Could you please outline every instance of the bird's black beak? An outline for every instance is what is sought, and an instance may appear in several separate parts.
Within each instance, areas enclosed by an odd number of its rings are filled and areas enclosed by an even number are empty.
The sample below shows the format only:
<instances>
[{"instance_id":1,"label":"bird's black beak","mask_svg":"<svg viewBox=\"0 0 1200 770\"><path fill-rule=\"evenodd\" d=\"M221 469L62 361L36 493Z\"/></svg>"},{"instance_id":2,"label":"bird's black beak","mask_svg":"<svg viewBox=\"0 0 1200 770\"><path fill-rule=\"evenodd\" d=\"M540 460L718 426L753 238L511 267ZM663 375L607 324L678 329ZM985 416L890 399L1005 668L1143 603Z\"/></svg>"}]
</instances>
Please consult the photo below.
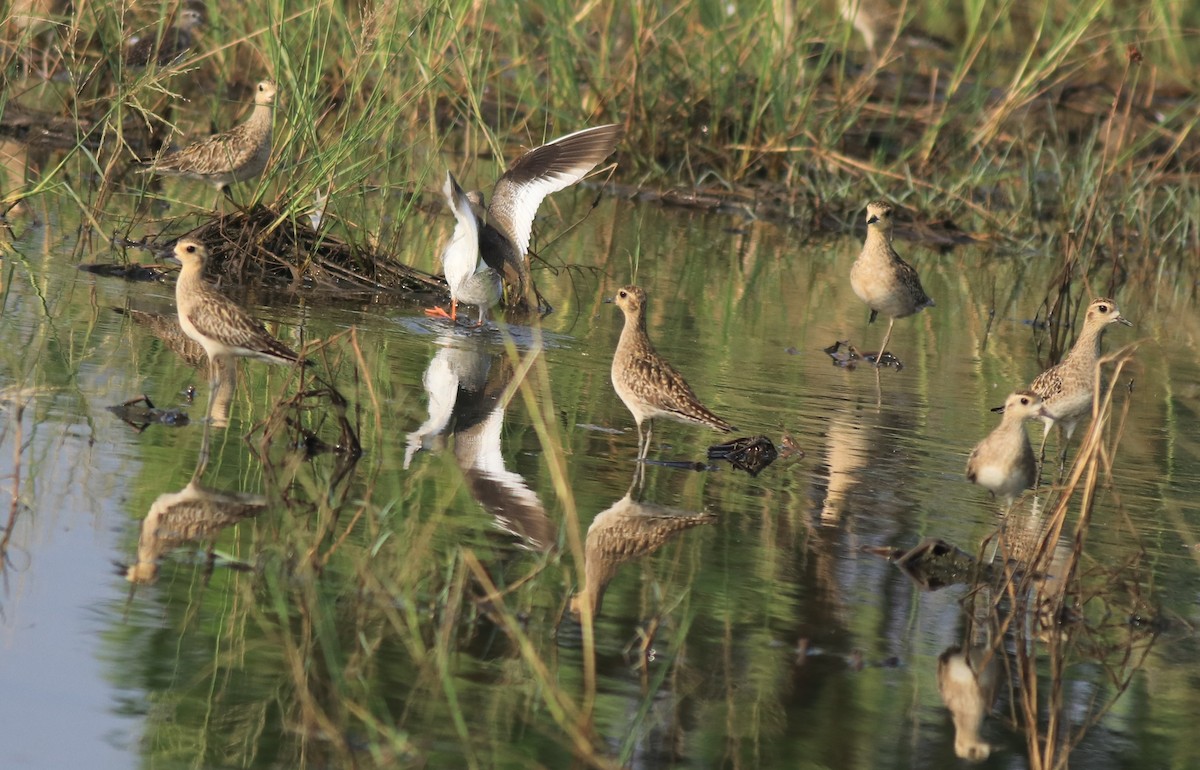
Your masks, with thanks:
<instances>
[{"instance_id":1,"label":"bird's black beak","mask_svg":"<svg viewBox=\"0 0 1200 770\"><path fill-rule=\"evenodd\" d=\"M1127 326L1132 327L1133 325L1131 321L1119 315L1116 319L1117 322Z\"/></svg>"},{"instance_id":2,"label":"bird's black beak","mask_svg":"<svg viewBox=\"0 0 1200 770\"><path fill-rule=\"evenodd\" d=\"M613 304L616 300L612 297L606 297L603 301L603 303L608 304Z\"/></svg>"},{"instance_id":3,"label":"bird's black beak","mask_svg":"<svg viewBox=\"0 0 1200 770\"><path fill-rule=\"evenodd\" d=\"M991 408L990 411L994 413L1003 414L1005 411L1005 407L1006 406L1002 405L997 407Z\"/></svg>"},{"instance_id":4,"label":"bird's black beak","mask_svg":"<svg viewBox=\"0 0 1200 770\"><path fill-rule=\"evenodd\" d=\"M873 224L879 221L878 215L871 215L867 220L867 225Z\"/></svg>"}]
</instances>

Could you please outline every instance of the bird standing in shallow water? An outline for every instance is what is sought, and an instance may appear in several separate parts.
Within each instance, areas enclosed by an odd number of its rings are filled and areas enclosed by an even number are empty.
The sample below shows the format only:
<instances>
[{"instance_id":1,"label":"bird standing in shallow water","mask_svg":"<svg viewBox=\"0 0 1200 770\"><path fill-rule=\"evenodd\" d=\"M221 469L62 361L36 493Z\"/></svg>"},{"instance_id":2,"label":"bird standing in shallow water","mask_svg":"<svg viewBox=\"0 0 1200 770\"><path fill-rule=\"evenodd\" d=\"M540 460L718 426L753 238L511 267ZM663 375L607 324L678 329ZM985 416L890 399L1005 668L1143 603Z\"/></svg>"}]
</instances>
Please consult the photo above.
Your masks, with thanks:
<instances>
[{"instance_id":1,"label":"bird standing in shallow water","mask_svg":"<svg viewBox=\"0 0 1200 770\"><path fill-rule=\"evenodd\" d=\"M213 394L219 389L221 363L225 361L228 372L233 373L232 358L247 357L273 364L299 363L302 359L293 351L268 333L263 326L233 301L218 292L203 279L203 269L208 256L207 249L197 241L184 238L174 246L174 258L183 265L176 283L176 302L180 325L184 332L204 348L210 363L210 384Z\"/></svg>"},{"instance_id":2,"label":"bird standing in shallow water","mask_svg":"<svg viewBox=\"0 0 1200 770\"><path fill-rule=\"evenodd\" d=\"M916 270L900 258L892 244L893 222L893 207L885 201L873 201L867 204L867 234L862 251L852 266L850 278L853 291L870 309L869 323L873 323L878 313L889 317L889 327L876 358L875 366L881 365L891 336L895 319L912 315L927 307L934 307L934 301L925 293Z\"/></svg>"},{"instance_id":3,"label":"bird standing in shallow water","mask_svg":"<svg viewBox=\"0 0 1200 770\"><path fill-rule=\"evenodd\" d=\"M249 118L229 131L217 134L155 159L139 172L181 176L206 182L213 185L227 196L232 197L228 185L258 177L267 166L271 154L274 105L278 89L273 81L260 81L256 86L255 106Z\"/></svg>"},{"instance_id":4,"label":"bird standing in shallow water","mask_svg":"<svg viewBox=\"0 0 1200 770\"><path fill-rule=\"evenodd\" d=\"M451 310L448 315L440 306L425 311L427 315L445 317L455 321L458 302L477 306L479 310L478 326L482 326L488 310L500 300L503 290L500 272L486 263L481 257L479 235L479 223L472 208L470 199L463 191L451 173L447 172L446 181L443 190L450 208L456 219L456 225L449 242L442 254L443 269L449 286L451 297Z\"/></svg>"},{"instance_id":5,"label":"bird standing in shallow water","mask_svg":"<svg viewBox=\"0 0 1200 770\"><path fill-rule=\"evenodd\" d=\"M648 453L653 425L648 425L643 433L643 423L660 416L709 427L722 432L730 432L735 428L701 404L681 375L654 351L646 330L646 294L640 287L629 285L619 289L612 301L624 312L624 326L612 361L611 376L613 387L636 421L639 435L639 461Z\"/></svg>"},{"instance_id":6,"label":"bird standing in shallow water","mask_svg":"<svg viewBox=\"0 0 1200 770\"><path fill-rule=\"evenodd\" d=\"M984 487L997 497L1004 499L1006 508L1010 507L1017 496L1036 482L1037 465L1024 424L1026 420L1039 419L1044 416L1043 400L1036 392L1019 389L1007 398L1004 406L998 410L1003 412L1002 422L992 432L975 446L968 458L965 477L970 481Z\"/></svg>"},{"instance_id":7,"label":"bird standing in shallow water","mask_svg":"<svg viewBox=\"0 0 1200 770\"><path fill-rule=\"evenodd\" d=\"M1099 361L1102 338L1108 326L1114 323L1132 326L1132 322L1124 318L1113 300L1105 298L1096 298L1089 304L1081 332L1074 345L1062 361L1036 377L1029 388L1043 398L1044 412L1041 417L1045 427L1038 458L1044 458L1045 445L1051 427L1058 426L1060 431L1060 445L1061 466L1065 466L1066 445L1079 421L1091 413L1095 389L1095 372Z\"/></svg>"},{"instance_id":8,"label":"bird standing in shallow water","mask_svg":"<svg viewBox=\"0 0 1200 770\"><path fill-rule=\"evenodd\" d=\"M511 291L507 306L536 307L536 301L530 302L529 293L532 289L527 258L534 217L544 198L579 181L613 152L624 131L621 124L610 124L582 130L554 140L522 155L497 181L486 209L483 194L476 191L469 193L478 220L483 223L479 230L479 250L487 264L502 274Z\"/></svg>"}]
</instances>

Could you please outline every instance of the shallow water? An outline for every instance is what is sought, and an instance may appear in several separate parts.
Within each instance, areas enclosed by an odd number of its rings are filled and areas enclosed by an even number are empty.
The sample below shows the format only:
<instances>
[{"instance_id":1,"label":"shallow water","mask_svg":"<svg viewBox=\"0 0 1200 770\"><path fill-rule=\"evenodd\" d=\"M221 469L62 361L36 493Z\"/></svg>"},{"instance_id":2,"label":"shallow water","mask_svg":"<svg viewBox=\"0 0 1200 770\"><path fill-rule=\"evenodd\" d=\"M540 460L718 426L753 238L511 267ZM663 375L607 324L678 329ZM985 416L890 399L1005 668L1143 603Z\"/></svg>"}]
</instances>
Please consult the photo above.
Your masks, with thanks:
<instances>
[{"instance_id":1,"label":"shallow water","mask_svg":"<svg viewBox=\"0 0 1200 770\"><path fill-rule=\"evenodd\" d=\"M113 565L137 563L142 522L161 495L187 488L201 451L203 427L130 429L104 408L141 394L201 417L206 380L112 306L171 312L171 286L124 283L76 271L74 262L108 260L107 246L76 242L67 202L18 222L1 271L0 388L6 395L0 473L14 510L5 561L0 669L0 711L11 767L343 766L347 750L363 765L555 767L571 763L573 739L592 743L603 757L641 767L928 767L954 764L954 728L937 693L936 657L964 637L963 586L925 593L891 564L862 550L940 537L970 552L997 526L997 504L961 478L967 452L997 421L988 409L1040 371L1033 318L1058 262L1053 255L1011 256L973 247L942 254L901 242L938 307L897 323L892 345L904 369L836 368L821 349L842 338L873 350L885 328L869 326L847 278L862 235L805 244L784 226L605 200L576 226L592 196L562 194L542 233L565 233L542 252L549 261L597 269L537 278L557 310L537 328L448 329L413 304L320 306L287 294L254 311L290 344L355 329L361 363L344 337L316 367L345 394L366 454L341 483L329 455L294 465L285 446L261 447L259 424L296 385L292 372L242 363L229 429L215 429L203 485L219 492L265 494L267 507L211 534L217 566L206 569L205 542L159 543L157 581L133 588ZM1083 737L1074 760L1081 767L1189 766L1197 761L1191 727L1200 715L1194 639L1198 484L1197 313L1169 287L1115 292L1134 329L1113 328L1107 349L1141 341L1116 400L1130 407L1114 463L1115 488L1100 495L1085 554L1088 566L1137 563L1127 574L1167 626L1128 691ZM621 314L601 301L630 280L648 290L650 335L708 405L748 435L793 436L806 456L781 459L754 479L725 465L703 473L649 464L642 493L623 501L635 474L636 428L608 381ZM578 705L589 698L586 634L564 613L574 593L606 579L595 623L596 681L591 721L555 717L557 697ZM1103 671L1081 655L1068 672L1068 713L1076 720L1115 694ZM717 433L665 422L656 427L652 458L699 461ZM627 524L663 541L651 554L627 544L623 562L603 566L584 542L594 520L596 537ZM1011 697L1004 693L982 736L996 747L988 766L1028 767L1022 736L1005 720ZM398 259L431 269L450 222L435 218ZM491 614L481 573L502 590L509 613ZM326 441L337 437L326 409L306 417Z\"/></svg>"}]
</instances>

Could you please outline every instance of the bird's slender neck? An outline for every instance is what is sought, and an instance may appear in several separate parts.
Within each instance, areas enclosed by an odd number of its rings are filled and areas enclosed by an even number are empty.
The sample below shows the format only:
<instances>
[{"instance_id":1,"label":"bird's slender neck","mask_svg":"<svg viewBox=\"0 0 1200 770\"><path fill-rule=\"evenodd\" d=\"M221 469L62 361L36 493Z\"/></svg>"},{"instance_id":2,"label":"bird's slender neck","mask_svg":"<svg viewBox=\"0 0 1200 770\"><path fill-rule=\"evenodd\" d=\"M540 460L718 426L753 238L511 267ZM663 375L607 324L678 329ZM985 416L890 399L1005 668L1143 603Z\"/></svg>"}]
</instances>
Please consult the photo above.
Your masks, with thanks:
<instances>
[{"instance_id":1,"label":"bird's slender neck","mask_svg":"<svg viewBox=\"0 0 1200 770\"><path fill-rule=\"evenodd\" d=\"M620 345L625 346L631 344L638 343L649 346L648 336L646 330L646 311L644 305L633 312L625 312L625 323L621 334Z\"/></svg>"},{"instance_id":2,"label":"bird's slender neck","mask_svg":"<svg viewBox=\"0 0 1200 770\"><path fill-rule=\"evenodd\" d=\"M203 270L203 264L194 262L185 264L181 269L176 281L177 293L181 291L189 290L198 285L203 285L203 280L202 276Z\"/></svg>"},{"instance_id":3,"label":"bird's slender neck","mask_svg":"<svg viewBox=\"0 0 1200 770\"><path fill-rule=\"evenodd\" d=\"M1103 334L1107 327L1106 323L1091 324L1085 321L1082 331L1068 354L1066 359L1089 359L1094 360L1099 358Z\"/></svg>"},{"instance_id":4,"label":"bird's slender neck","mask_svg":"<svg viewBox=\"0 0 1200 770\"><path fill-rule=\"evenodd\" d=\"M891 245L892 241L892 231L890 227L885 227L869 226L867 232L865 244L866 249L873 252L877 251L883 253L888 251L887 247Z\"/></svg>"}]
</instances>

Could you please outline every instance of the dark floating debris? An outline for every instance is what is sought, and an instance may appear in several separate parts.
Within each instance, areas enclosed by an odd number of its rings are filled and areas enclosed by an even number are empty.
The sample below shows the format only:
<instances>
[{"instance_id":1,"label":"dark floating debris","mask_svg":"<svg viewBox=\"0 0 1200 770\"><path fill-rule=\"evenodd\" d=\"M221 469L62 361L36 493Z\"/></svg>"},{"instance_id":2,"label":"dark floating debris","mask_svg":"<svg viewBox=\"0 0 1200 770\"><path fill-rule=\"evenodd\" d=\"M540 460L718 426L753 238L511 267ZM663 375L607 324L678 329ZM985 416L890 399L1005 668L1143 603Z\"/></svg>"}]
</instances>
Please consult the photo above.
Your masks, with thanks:
<instances>
[{"instance_id":1,"label":"dark floating debris","mask_svg":"<svg viewBox=\"0 0 1200 770\"><path fill-rule=\"evenodd\" d=\"M117 405L108 406L107 409L140 433L153 424L157 424L172 427L180 427L188 425L190 421L186 412L177 408L160 409L155 406L146 394Z\"/></svg>"},{"instance_id":2,"label":"dark floating debris","mask_svg":"<svg viewBox=\"0 0 1200 770\"><path fill-rule=\"evenodd\" d=\"M169 282L176 271L159 265L145 265L137 263L118 264L85 263L77 266L77 269L104 277L116 278L137 282Z\"/></svg>"},{"instance_id":3,"label":"dark floating debris","mask_svg":"<svg viewBox=\"0 0 1200 770\"><path fill-rule=\"evenodd\" d=\"M937 538L927 538L909 551L892 548L865 548L865 552L891 560L905 574L924 590L933 591L959 583L968 583L977 566L975 558L953 545Z\"/></svg>"},{"instance_id":4,"label":"dark floating debris","mask_svg":"<svg viewBox=\"0 0 1200 770\"><path fill-rule=\"evenodd\" d=\"M834 365L850 369L855 368L861 361L874 365L879 352L860 352L847 341L838 340L832 345L823 349L826 354L830 356ZM897 370L904 368L902 362L890 352L884 352L882 366L893 367Z\"/></svg>"},{"instance_id":5,"label":"dark floating debris","mask_svg":"<svg viewBox=\"0 0 1200 770\"><path fill-rule=\"evenodd\" d=\"M761 435L760 436L739 438L722 444L710 446L708 450L708 459L713 460L726 460L736 469L744 471L755 477L778 458L779 454L774 445L768 437Z\"/></svg>"}]
</instances>

